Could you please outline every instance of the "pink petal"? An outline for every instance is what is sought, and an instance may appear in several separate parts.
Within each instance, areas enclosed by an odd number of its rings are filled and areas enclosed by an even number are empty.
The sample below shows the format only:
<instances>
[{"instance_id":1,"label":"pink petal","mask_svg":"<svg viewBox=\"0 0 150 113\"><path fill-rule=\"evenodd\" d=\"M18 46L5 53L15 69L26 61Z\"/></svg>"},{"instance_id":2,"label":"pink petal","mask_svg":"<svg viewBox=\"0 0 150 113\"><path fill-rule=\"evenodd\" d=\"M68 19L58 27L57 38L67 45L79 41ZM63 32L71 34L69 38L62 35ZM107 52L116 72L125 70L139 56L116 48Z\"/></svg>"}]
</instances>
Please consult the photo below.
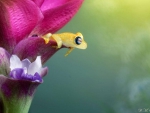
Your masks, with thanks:
<instances>
[{"instance_id":1,"label":"pink petal","mask_svg":"<svg viewBox=\"0 0 150 113\"><path fill-rule=\"evenodd\" d=\"M44 11L50 9L51 9L60 5L64 4L70 0L44 0L43 5L42 3L41 10Z\"/></svg>"},{"instance_id":2,"label":"pink petal","mask_svg":"<svg viewBox=\"0 0 150 113\"><path fill-rule=\"evenodd\" d=\"M44 1L45 0L33 0L31 1L35 2L36 5L40 7Z\"/></svg>"},{"instance_id":3,"label":"pink petal","mask_svg":"<svg viewBox=\"0 0 150 113\"><path fill-rule=\"evenodd\" d=\"M44 17L44 18L36 27L33 31L32 34L44 35L45 34L51 32L49 33L53 33L59 30L60 29L70 21L75 14L76 14L80 7L83 1L84 0L57 0L60 2L53 2L48 4L47 2L51 2L53 0L45 0L45 1L42 6L41 9L43 13Z\"/></svg>"},{"instance_id":4,"label":"pink petal","mask_svg":"<svg viewBox=\"0 0 150 113\"><path fill-rule=\"evenodd\" d=\"M28 38L23 40L19 43L18 44L15 48L13 52L13 54L16 54L21 60L27 58L32 62L36 59L37 56L41 56L42 63L46 62L53 54L59 50L59 49L52 48L52 46L56 46L56 43L51 41L52 42L50 42L47 44L45 44L45 40L44 42L43 38L39 37L30 37Z\"/></svg>"},{"instance_id":5,"label":"pink petal","mask_svg":"<svg viewBox=\"0 0 150 113\"><path fill-rule=\"evenodd\" d=\"M5 48L10 52L11 52L16 44L17 43L21 40L26 37L30 34L32 30L36 25L43 17L43 16L39 8L33 1L29 0L9 0L3 1L5 0L0 0L0 36L0 46L4 47Z\"/></svg>"}]
</instances>

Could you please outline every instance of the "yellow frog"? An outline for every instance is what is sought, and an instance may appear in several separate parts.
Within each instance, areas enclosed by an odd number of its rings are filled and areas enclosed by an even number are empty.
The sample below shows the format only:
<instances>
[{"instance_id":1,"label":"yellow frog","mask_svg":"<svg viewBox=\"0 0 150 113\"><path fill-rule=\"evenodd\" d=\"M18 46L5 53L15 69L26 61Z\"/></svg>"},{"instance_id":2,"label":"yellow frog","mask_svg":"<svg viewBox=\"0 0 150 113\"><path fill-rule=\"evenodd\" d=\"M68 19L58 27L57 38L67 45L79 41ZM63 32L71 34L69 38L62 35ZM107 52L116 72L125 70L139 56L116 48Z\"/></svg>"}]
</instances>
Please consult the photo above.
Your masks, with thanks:
<instances>
[{"instance_id":1,"label":"yellow frog","mask_svg":"<svg viewBox=\"0 0 150 113\"><path fill-rule=\"evenodd\" d=\"M69 49L65 55L66 56L70 54L70 53L74 48L85 49L87 48L87 43L84 41L83 36L80 32L78 32L75 34L68 32L64 32L66 33L57 34L53 34L49 33L41 37L45 40L46 45L51 39L52 39L56 41L57 45L58 46L54 48L58 48L56 49L63 47L61 46L65 46L69 48Z\"/></svg>"}]
</instances>

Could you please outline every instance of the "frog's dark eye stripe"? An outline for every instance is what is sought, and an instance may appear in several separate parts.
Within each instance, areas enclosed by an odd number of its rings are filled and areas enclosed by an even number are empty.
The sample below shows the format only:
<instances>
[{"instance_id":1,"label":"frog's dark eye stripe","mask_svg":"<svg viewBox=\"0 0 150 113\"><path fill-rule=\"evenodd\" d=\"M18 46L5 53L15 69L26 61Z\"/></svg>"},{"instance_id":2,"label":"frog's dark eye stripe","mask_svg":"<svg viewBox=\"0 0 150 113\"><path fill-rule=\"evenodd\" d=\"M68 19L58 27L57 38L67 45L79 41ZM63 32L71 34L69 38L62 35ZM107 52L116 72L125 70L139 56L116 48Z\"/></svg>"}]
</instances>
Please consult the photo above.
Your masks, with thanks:
<instances>
[{"instance_id":1,"label":"frog's dark eye stripe","mask_svg":"<svg viewBox=\"0 0 150 113\"><path fill-rule=\"evenodd\" d=\"M79 36L78 35L75 39L75 43L78 45L80 45L82 42L82 38Z\"/></svg>"}]
</instances>

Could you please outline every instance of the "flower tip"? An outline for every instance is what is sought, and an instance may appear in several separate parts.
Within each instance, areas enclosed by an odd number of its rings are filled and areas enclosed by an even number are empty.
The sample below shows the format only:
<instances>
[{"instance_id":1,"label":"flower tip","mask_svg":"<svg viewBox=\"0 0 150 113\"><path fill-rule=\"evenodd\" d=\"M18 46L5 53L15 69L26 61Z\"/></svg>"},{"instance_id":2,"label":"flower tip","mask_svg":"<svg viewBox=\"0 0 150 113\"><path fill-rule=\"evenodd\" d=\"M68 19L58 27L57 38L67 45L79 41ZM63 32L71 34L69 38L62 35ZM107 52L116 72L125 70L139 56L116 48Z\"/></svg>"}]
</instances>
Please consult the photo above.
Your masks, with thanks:
<instances>
[{"instance_id":1,"label":"flower tip","mask_svg":"<svg viewBox=\"0 0 150 113\"><path fill-rule=\"evenodd\" d=\"M47 75L48 71L48 67L45 67L41 69L41 74L40 72L41 77L43 77Z\"/></svg>"},{"instance_id":2,"label":"flower tip","mask_svg":"<svg viewBox=\"0 0 150 113\"><path fill-rule=\"evenodd\" d=\"M48 70L47 68L42 68L41 60L41 56L37 56L36 60L35 61L31 63L28 59L25 59L21 61L18 56L14 55L12 55L10 59L10 64L11 62L10 67L11 69L10 74L10 78L12 78L18 80L27 80L33 82L38 82L42 83L43 82L42 77L46 75Z\"/></svg>"}]
</instances>

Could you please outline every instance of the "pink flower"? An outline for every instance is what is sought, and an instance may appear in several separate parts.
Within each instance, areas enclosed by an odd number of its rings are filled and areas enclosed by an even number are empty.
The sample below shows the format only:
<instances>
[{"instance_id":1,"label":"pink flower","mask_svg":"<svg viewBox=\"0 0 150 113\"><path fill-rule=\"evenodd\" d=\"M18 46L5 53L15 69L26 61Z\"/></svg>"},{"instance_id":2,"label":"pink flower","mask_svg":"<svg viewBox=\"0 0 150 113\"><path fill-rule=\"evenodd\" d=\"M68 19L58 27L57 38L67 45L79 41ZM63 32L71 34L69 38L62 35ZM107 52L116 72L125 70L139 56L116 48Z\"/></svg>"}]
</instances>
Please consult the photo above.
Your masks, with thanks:
<instances>
[{"instance_id":1,"label":"pink flower","mask_svg":"<svg viewBox=\"0 0 150 113\"><path fill-rule=\"evenodd\" d=\"M48 70L47 67L43 68L42 64L48 60L53 54L59 50L52 47L58 44L53 40L51 40L46 44L42 36L48 33L54 33L60 29L71 20L71 19L76 13L82 4L83 0L0 0L0 96L0 112L5 113L5 112L10 113L27 113L29 109L34 93L38 85L43 82L42 77L46 75Z\"/></svg>"},{"instance_id":2,"label":"pink flower","mask_svg":"<svg viewBox=\"0 0 150 113\"><path fill-rule=\"evenodd\" d=\"M21 60L27 58L31 60L29 61L33 61L35 60L37 56L41 56L42 62L43 63L49 59L57 50L50 47L56 42L51 42L47 44L45 44L43 39L40 37L48 33L54 33L60 29L71 20L71 19L76 13L80 7L83 1L84 0L1 0L0 3L0 47L2 47L6 49L10 54L15 54L19 56Z\"/></svg>"}]
</instances>

